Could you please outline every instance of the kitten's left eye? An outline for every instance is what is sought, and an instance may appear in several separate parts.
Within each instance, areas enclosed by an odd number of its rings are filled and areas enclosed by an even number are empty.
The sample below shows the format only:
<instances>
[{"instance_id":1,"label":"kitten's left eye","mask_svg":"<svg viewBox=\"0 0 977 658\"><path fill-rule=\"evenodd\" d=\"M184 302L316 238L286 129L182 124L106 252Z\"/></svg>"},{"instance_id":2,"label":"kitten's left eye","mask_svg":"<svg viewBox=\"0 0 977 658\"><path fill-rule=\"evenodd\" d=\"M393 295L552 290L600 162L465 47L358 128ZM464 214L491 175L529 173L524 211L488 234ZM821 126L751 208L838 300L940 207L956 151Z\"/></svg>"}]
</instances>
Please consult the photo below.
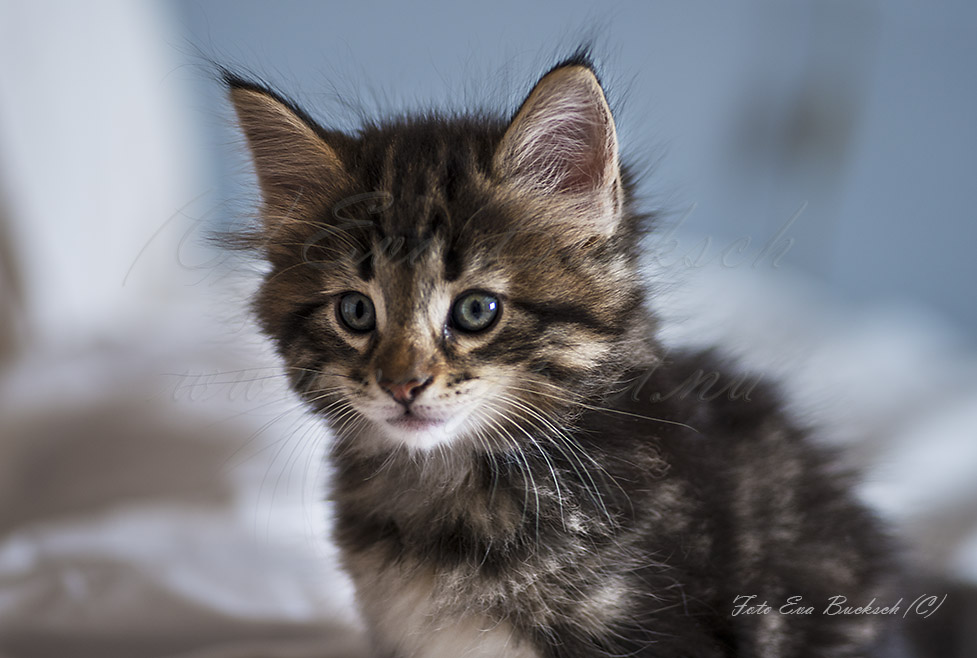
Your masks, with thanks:
<instances>
[{"instance_id":1,"label":"kitten's left eye","mask_svg":"<svg viewBox=\"0 0 977 658\"><path fill-rule=\"evenodd\" d=\"M483 331L491 326L497 317L500 309L500 303L497 297L482 291L471 291L463 294L455 301L451 313L451 319L453 324L464 331L473 332Z\"/></svg>"},{"instance_id":2,"label":"kitten's left eye","mask_svg":"<svg viewBox=\"0 0 977 658\"><path fill-rule=\"evenodd\" d=\"M371 331L375 326L375 310L372 301L366 296L360 293L352 292L344 295L340 298L338 306L338 314L343 324L352 331L362 333Z\"/></svg>"}]
</instances>

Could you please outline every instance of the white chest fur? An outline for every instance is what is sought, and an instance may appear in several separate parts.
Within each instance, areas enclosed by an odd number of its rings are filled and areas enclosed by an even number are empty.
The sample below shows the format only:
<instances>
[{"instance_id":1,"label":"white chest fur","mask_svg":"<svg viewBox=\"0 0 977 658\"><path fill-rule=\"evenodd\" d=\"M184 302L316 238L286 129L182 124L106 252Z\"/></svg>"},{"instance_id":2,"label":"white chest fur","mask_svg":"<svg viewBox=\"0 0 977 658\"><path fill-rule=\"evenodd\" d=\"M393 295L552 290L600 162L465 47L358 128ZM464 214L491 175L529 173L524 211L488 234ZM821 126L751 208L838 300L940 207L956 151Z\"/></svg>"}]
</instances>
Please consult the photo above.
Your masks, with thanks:
<instances>
[{"instance_id":1,"label":"white chest fur","mask_svg":"<svg viewBox=\"0 0 977 658\"><path fill-rule=\"evenodd\" d=\"M400 658L539 658L538 654L508 623L495 621L478 612L447 612L456 606L447 605L436 592L434 574L418 570L408 575L393 568L367 575L362 570L355 576L360 602L378 647L384 653L392 653Z\"/></svg>"}]
</instances>

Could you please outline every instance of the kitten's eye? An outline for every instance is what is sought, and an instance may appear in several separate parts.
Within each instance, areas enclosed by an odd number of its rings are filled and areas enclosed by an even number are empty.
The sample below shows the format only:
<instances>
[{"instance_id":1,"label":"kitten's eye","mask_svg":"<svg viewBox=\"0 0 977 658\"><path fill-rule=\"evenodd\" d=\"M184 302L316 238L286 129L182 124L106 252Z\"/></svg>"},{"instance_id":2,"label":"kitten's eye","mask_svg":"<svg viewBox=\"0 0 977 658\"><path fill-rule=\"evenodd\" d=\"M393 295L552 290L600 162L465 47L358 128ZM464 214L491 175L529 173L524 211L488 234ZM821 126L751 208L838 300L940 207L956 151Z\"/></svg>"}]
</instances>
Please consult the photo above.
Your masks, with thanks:
<instances>
[{"instance_id":1,"label":"kitten's eye","mask_svg":"<svg viewBox=\"0 0 977 658\"><path fill-rule=\"evenodd\" d=\"M478 291L471 291L463 294L455 301L451 313L451 318L453 325L467 332L476 332L485 330L493 324L500 311L500 302L498 298L486 292Z\"/></svg>"},{"instance_id":2,"label":"kitten's eye","mask_svg":"<svg viewBox=\"0 0 977 658\"><path fill-rule=\"evenodd\" d=\"M344 294L341 298L338 305L338 314L341 321L349 330L359 333L364 333L373 330L375 326L375 309L371 300L366 296L360 293L353 292Z\"/></svg>"}]
</instances>

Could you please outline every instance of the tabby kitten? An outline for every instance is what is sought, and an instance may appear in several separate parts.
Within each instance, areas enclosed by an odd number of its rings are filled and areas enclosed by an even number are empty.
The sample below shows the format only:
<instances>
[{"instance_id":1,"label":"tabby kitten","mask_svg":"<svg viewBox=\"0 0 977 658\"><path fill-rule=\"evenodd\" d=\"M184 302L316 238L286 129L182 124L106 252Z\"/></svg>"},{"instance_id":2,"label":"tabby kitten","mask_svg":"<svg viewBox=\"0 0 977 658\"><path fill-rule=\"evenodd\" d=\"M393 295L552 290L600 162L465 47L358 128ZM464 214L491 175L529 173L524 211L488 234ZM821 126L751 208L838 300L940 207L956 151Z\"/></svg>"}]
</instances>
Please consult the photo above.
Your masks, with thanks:
<instances>
[{"instance_id":1,"label":"tabby kitten","mask_svg":"<svg viewBox=\"0 0 977 658\"><path fill-rule=\"evenodd\" d=\"M580 54L542 76L511 120L482 116L411 116L365 125L354 135L324 129L292 103L265 86L228 74L225 79L254 163L263 198L262 225L243 240L259 249L271 267L253 304L262 327L288 366L292 387L333 430L335 534L379 658L662 656L868 656L882 633L879 617L820 614L830 596L843 595L859 605L881 595L885 553L873 517L854 503L843 482L762 385L745 396L668 395L707 373L731 378L709 354L666 355L657 341L639 266L639 241L646 218L634 206L631 177L619 161L615 123L590 61ZM794 595L819 609L810 615L781 615L777 608ZM773 606L769 614L734 614L739 595Z\"/></svg>"}]
</instances>

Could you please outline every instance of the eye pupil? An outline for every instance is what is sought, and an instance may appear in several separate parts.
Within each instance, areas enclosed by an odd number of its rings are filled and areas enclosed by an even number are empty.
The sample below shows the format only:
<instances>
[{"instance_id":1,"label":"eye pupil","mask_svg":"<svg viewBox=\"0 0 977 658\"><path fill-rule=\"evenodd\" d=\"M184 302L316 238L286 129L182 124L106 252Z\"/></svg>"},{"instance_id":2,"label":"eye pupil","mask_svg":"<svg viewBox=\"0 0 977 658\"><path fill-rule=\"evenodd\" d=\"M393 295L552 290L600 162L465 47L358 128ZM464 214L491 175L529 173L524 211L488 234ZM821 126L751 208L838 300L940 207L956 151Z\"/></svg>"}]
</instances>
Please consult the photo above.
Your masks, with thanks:
<instances>
[{"instance_id":1,"label":"eye pupil","mask_svg":"<svg viewBox=\"0 0 977 658\"><path fill-rule=\"evenodd\" d=\"M342 324L348 329L354 332L365 333L375 329L375 311L372 301L362 293L347 293L340 298L337 310L337 314Z\"/></svg>"},{"instance_id":2,"label":"eye pupil","mask_svg":"<svg viewBox=\"0 0 977 658\"><path fill-rule=\"evenodd\" d=\"M478 332L488 329L494 322L499 312L499 300L490 293L478 291L470 291L460 296L456 301L453 307L450 320L453 326L467 332Z\"/></svg>"}]
</instances>

